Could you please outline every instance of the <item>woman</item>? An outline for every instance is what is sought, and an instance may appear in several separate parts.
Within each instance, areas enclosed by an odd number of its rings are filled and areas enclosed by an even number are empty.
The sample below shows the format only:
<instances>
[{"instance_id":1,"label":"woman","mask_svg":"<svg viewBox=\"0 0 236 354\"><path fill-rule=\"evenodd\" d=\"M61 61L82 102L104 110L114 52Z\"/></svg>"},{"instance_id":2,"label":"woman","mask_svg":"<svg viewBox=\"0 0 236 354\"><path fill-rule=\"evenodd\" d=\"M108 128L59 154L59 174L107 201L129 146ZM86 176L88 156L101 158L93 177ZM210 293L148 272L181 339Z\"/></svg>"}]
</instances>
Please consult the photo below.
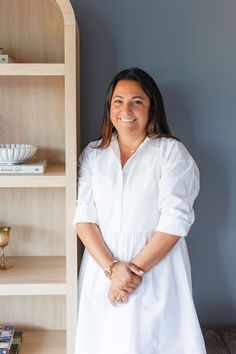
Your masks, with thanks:
<instances>
[{"instance_id":1,"label":"woman","mask_svg":"<svg viewBox=\"0 0 236 354\"><path fill-rule=\"evenodd\" d=\"M75 219L78 234L85 247L79 278L79 314L75 354L206 354L205 348L192 297L190 267L185 238L194 220L193 203L199 192L199 172L194 160L182 143L172 136L167 123L163 101L159 90L153 79L140 68L121 71L113 80L108 88L102 134L101 139L88 145L80 156L79 169L78 201Z\"/></svg>"}]
</instances>

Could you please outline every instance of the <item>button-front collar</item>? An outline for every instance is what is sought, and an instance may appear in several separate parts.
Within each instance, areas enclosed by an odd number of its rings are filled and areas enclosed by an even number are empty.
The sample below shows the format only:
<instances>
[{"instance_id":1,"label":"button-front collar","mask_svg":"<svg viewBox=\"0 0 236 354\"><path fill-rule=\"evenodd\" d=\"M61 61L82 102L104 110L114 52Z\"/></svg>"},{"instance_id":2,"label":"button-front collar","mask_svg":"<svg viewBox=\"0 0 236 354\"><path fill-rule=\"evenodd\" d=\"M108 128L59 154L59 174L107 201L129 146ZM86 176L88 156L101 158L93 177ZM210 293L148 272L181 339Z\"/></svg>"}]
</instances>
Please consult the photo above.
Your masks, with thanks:
<instances>
[{"instance_id":1,"label":"button-front collar","mask_svg":"<svg viewBox=\"0 0 236 354\"><path fill-rule=\"evenodd\" d=\"M117 131L113 132L110 145L113 151L119 160L120 162L120 152L118 138ZM141 150L151 139L147 136L146 136L142 143L139 145L137 149L130 158L137 154L137 152Z\"/></svg>"}]
</instances>

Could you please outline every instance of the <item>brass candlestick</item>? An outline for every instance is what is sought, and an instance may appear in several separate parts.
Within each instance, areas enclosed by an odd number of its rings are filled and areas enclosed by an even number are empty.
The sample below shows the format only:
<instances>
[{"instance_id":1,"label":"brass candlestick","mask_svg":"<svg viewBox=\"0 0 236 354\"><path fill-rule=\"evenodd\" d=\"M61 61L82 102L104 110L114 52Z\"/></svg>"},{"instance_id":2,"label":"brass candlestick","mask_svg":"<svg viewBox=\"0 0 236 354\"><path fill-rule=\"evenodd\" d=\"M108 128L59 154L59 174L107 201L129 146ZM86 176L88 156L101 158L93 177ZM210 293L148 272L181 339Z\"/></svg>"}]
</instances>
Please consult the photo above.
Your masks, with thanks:
<instances>
[{"instance_id":1,"label":"brass candlestick","mask_svg":"<svg viewBox=\"0 0 236 354\"><path fill-rule=\"evenodd\" d=\"M0 266L0 270L7 270L8 268L5 263L5 259L4 248L8 245L9 239L9 232L10 234L11 227L4 226L0 226L0 246L2 249L1 261Z\"/></svg>"}]
</instances>

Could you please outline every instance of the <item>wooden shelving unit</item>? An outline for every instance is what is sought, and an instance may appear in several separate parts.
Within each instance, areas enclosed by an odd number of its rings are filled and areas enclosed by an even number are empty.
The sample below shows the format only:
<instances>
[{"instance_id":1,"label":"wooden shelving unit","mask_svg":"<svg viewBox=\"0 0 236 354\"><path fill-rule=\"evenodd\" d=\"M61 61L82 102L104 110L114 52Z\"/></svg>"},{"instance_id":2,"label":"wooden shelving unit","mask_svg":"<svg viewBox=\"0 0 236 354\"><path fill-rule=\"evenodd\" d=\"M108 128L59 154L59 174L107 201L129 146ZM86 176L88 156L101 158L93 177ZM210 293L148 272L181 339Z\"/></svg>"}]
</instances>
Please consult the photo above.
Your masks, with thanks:
<instances>
[{"instance_id":1,"label":"wooden shelving unit","mask_svg":"<svg viewBox=\"0 0 236 354\"><path fill-rule=\"evenodd\" d=\"M64 256L36 256L32 257L28 256L24 257L20 256L21 257L8 257L8 261L10 265L8 271L1 274L0 283L0 293L7 296L14 295L66 295L66 276L65 272L66 260Z\"/></svg>"},{"instance_id":2,"label":"wooden shelving unit","mask_svg":"<svg viewBox=\"0 0 236 354\"><path fill-rule=\"evenodd\" d=\"M64 76L65 74L65 65L63 64L48 64L42 63L44 64L34 64L14 63L9 64L6 68L1 65L0 68L0 75L5 76Z\"/></svg>"},{"instance_id":3,"label":"wooden shelving unit","mask_svg":"<svg viewBox=\"0 0 236 354\"><path fill-rule=\"evenodd\" d=\"M26 331L24 334L24 340L22 348L20 352L22 354L45 354L43 353L52 354L64 354L66 349L66 335L65 331L58 330L60 331Z\"/></svg>"},{"instance_id":4,"label":"wooden shelving unit","mask_svg":"<svg viewBox=\"0 0 236 354\"><path fill-rule=\"evenodd\" d=\"M16 63L0 64L0 143L24 143L38 145L37 159L48 159L48 166L45 174L26 174L22 175L0 174L0 184L1 206L0 224L11 226L10 241L6 251L6 261L10 266L9 270L0 272L0 323L13 325L24 332L21 354L73 354L77 321L77 273L78 267L77 238L73 223L76 201L77 140L76 136L78 117L78 72L79 68L78 55L78 29L70 0L0 0L0 20L1 24L0 45L6 53L16 58Z\"/></svg>"},{"instance_id":5,"label":"wooden shelving unit","mask_svg":"<svg viewBox=\"0 0 236 354\"><path fill-rule=\"evenodd\" d=\"M41 174L26 174L22 175L8 174L1 175L0 182L0 187L10 188L29 187L65 187L66 183L65 164L48 164L46 171L43 175Z\"/></svg>"}]
</instances>

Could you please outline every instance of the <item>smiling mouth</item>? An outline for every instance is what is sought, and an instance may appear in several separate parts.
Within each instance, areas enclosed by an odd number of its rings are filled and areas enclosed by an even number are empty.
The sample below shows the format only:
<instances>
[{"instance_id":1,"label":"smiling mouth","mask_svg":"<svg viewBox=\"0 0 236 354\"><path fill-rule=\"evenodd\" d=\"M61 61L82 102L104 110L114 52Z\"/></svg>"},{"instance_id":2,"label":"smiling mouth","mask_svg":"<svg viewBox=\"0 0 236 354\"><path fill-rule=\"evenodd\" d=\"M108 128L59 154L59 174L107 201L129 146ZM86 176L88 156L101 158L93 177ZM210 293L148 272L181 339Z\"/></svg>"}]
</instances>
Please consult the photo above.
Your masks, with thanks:
<instances>
[{"instance_id":1,"label":"smiling mouth","mask_svg":"<svg viewBox=\"0 0 236 354\"><path fill-rule=\"evenodd\" d=\"M136 119L130 119L122 118L118 118L123 122L130 123L136 121Z\"/></svg>"}]
</instances>

